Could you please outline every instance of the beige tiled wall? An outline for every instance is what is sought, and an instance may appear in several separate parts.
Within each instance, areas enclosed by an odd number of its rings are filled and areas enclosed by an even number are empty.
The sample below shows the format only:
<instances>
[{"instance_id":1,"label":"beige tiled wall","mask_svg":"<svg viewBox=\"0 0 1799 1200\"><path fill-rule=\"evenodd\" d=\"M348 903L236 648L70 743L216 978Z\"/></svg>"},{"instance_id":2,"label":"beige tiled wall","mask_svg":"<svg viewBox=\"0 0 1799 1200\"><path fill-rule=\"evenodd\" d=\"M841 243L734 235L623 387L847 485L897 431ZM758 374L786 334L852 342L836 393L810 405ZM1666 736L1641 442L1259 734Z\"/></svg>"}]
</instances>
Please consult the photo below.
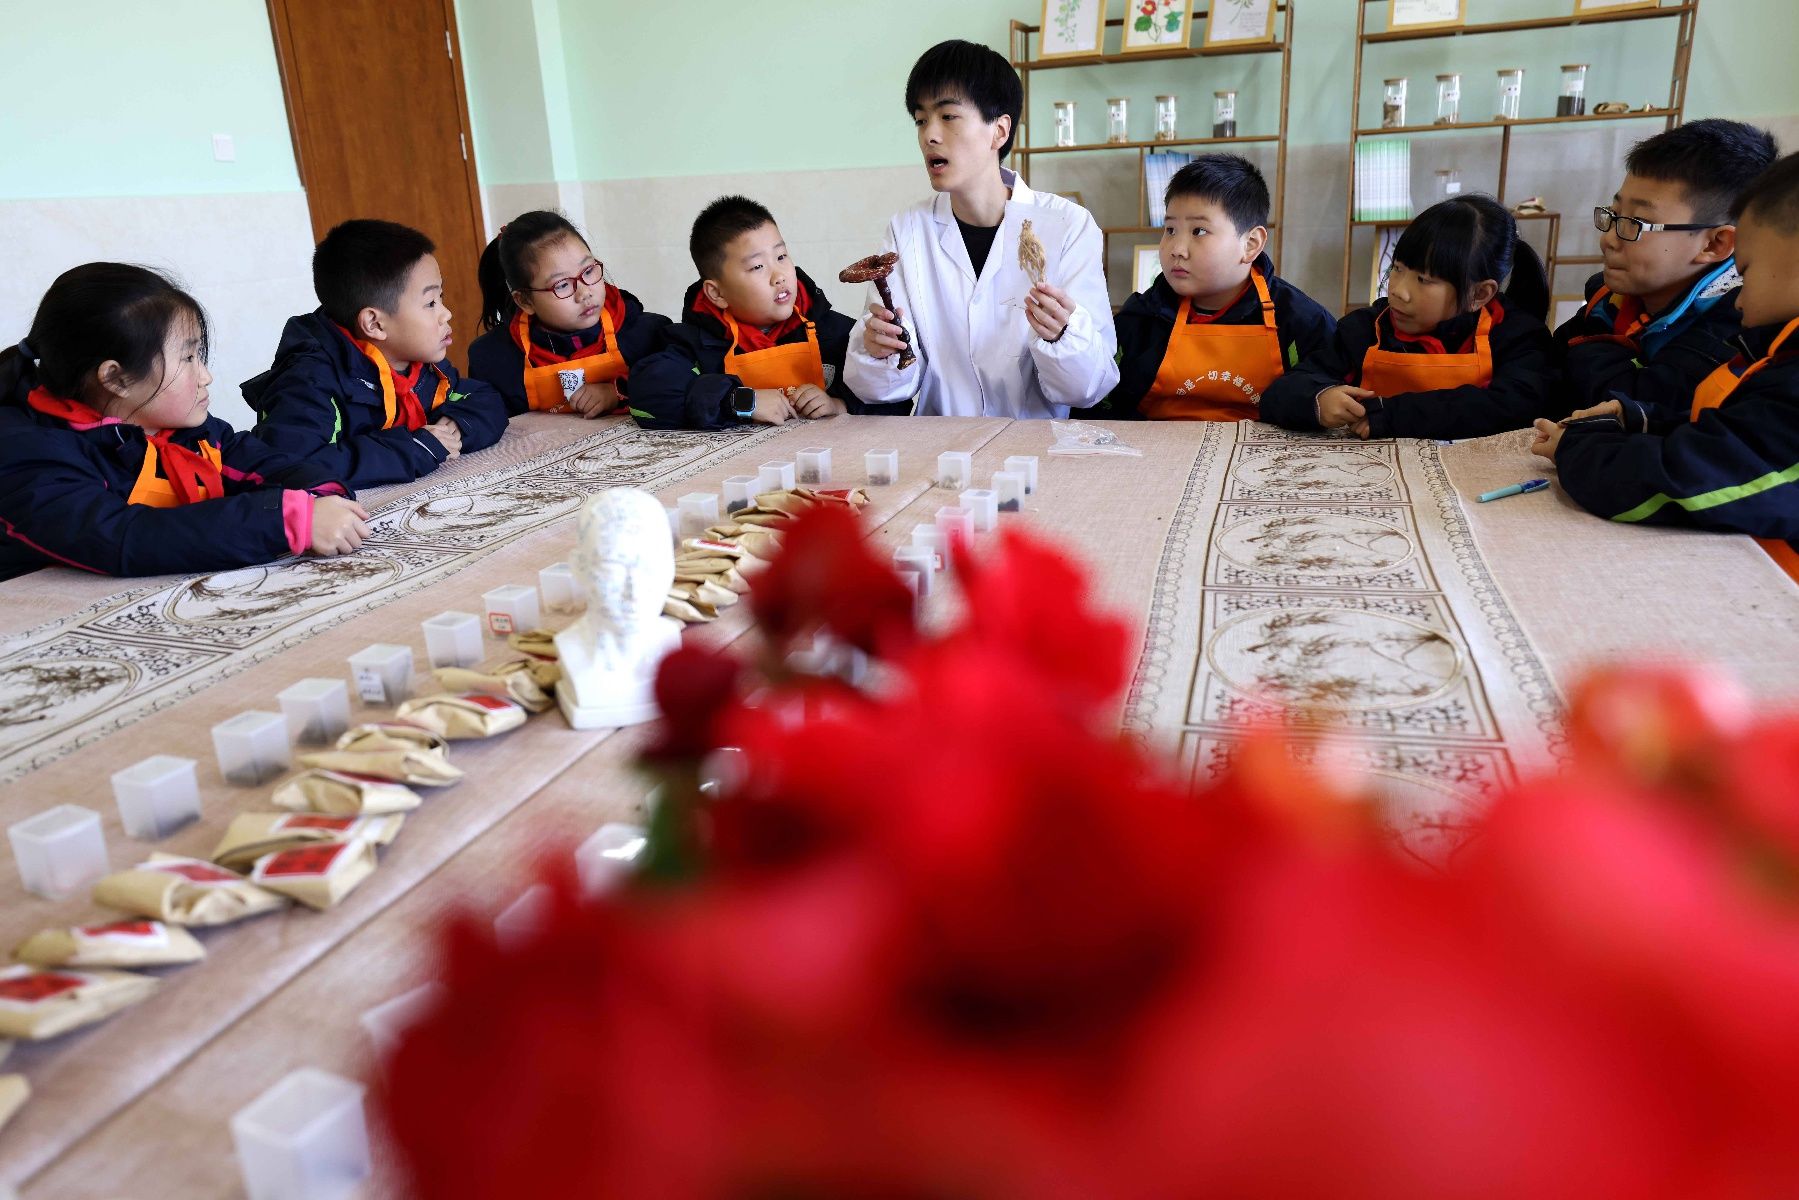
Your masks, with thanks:
<instances>
[{"instance_id":1,"label":"beige tiled wall","mask_svg":"<svg viewBox=\"0 0 1799 1200\"><path fill-rule=\"evenodd\" d=\"M0 302L0 339L9 344L26 334L42 294L59 273L82 262L105 260L141 263L172 273L206 308L212 329L212 413L243 429L254 422L237 385L267 367L286 317L316 307L310 280L311 231L303 192L124 198L18 200L0 204Z\"/></svg>"}]
</instances>

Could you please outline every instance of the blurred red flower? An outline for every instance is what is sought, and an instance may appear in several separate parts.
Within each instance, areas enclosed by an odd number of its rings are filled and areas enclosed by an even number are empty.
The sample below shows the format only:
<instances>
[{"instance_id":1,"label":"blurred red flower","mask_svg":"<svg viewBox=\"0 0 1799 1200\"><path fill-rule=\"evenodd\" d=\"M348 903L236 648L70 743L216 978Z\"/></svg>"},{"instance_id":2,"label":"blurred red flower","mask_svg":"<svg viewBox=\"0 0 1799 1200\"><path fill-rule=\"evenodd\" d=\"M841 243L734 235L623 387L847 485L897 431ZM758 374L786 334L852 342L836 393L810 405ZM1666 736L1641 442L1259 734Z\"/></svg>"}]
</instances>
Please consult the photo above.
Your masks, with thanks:
<instances>
[{"instance_id":1,"label":"blurred red flower","mask_svg":"<svg viewBox=\"0 0 1799 1200\"><path fill-rule=\"evenodd\" d=\"M668 722L651 755L666 779L697 786L697 763L722 745L742 751L723 797L671 794L656 827L696 856L686 875L648 877L588 902L561 882L553 920L524 945L503 951L465 926L449 938L449 1001L409 1038L394 1065L389 1115L420 1195L1024 1197L1735 1197L1799 1192L1799 783L1799 723L1754 720L1730 690L1693 671L1602 671L1577 691L1570 718L1571 767L1504 796L1448 870L1430 871L1390 849L1362 782L1300 763L1272 731L1243 731L1222 779L1200 786L1174 781L1156 755L1104 727L1128 676L1129 629L1088 606L1085 573L1043 542L1011 531L959 569L968 609L951 629L926 637L911 628L911 597L838 514L802 520L751 596L775 647L815 627L886 656L868 689L781 672L757 695L724 656L683 650L657 681Z\"/></svg>"}]
</instances>

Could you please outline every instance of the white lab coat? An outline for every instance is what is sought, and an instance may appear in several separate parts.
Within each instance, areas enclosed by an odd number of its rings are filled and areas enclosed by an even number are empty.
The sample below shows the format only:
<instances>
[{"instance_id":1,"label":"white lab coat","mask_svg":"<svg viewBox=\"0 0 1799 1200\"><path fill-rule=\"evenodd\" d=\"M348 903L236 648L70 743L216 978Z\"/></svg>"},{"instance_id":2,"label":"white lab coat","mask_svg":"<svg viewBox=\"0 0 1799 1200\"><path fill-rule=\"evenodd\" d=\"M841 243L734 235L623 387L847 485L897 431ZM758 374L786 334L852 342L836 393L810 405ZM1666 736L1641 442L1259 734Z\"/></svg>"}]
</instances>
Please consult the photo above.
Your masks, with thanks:
<instances>
[{"instance_id":1,"label":"white lab coat","mask_svg":"<svg viewBox=\"0 0 1799 1200\"><path fill-rule=\"evenodd\" d=\"M1105 397L1118 382L1115 332L1103 269L1101 233L1088 211L1061 196L1033 191L1010 171L1001 172L1012 192L988 260L978 281L946 193L898 213L889 223L883 249L900 254L888 284L918 358L905 372L897 369L898 354L875 360L864 351L865 309L851 335L844 371L847 385L866 403L886 403L914 399L915 414L1020 418L1066 418L1070 407L1089 407ZM1077 306L1061 339L1045 342L1029 326L1022 304L1031 284L1018 263L1019 230L1027 217L1046 252L1046 280L1064 290ZM868 299L879 302L871 284Z\"/></svg>"}]
</instances>

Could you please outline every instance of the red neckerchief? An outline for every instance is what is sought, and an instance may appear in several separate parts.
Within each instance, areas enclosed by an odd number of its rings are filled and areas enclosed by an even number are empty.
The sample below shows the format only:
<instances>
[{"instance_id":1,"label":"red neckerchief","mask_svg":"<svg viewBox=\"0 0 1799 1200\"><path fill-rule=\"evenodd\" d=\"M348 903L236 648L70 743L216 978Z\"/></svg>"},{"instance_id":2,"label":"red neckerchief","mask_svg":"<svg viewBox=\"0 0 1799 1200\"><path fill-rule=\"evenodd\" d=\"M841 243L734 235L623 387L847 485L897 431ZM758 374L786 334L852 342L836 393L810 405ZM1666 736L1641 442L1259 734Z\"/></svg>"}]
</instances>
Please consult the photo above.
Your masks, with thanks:
<instances>
[{"instance_id":1,"label":"red neckerchief","mask_svg":"<svg viewBox=\"0 0 1799 1200\"><path fill-rule=\"evenodd\" d=\"M33 389L28 395L27 402L31 408L67 422L78 431L109 424L120 424L119 419L107 417L82 402L54 395L42 386Z\"/></svg>"},{"instance_id":2,"label":"red neckerchief","mask_svg":"<svg viewBox=\"0 0 1799 1200\"><path fill-rule=\"evenodd\" d=\"M1644 310L1641 300L1634 296L1622 296L1613 292L1609 298L1616 302L1611 324L1614 334L1634 340L1639 330L1649 324L1651 319Z\"/></svg>"},{"instance_id":3,"label":"red neckerchief","mask_svg":"<svg viewBox=\"0 0 1799 1200\"><path fill-rule=\"evenodd\" d=\"M422 373L423 363L414 363L409 372L404 374L388 365L387 369L392 377L395 393L395 418L399 424L412 431L423 428L427 423L426 413L416 394L416 385ZM351 343L356 350L380 369L382 363L372 358L348 327L332 322Z\"/></svg>"},{"instance_id":4,"label":"red neckerchief","mask_svg":"<svg viewBox=\"0 0 1799 1200\"><path fill-rule=\"evenodd\" d=\"M147 436L158 448L162 472L179 502L186 504L210 498L219 498L225 495L221 472L209 459L170 440L173 430Z\"/></svg>"},{"instance_id":5,"label":"red neckerchief","mask_svg":"<svg viewBox=\"0 0 1799 1200\"><path fill-rule=\"evenodd\" d=\"M409 372L403 373L390 367L395 386L396 416L410 431L423 428L427 423L423 406L416 393L416 387L422 372L423 362L415 362Z\"/></svg>"},{"instance_id":6,"label":"red neckerchief","mask_svg":"<svg viewBox=\"0 0 1799 1200\"><path fill-rule=\"evenodd\" d=\"M533 367L549 366L605 353L610 348L606 345L602 327L594 342L583 347L578 336L568 335L575 346L574 352L563 356L548 347L538 343L535 338L527 339L525 350L527 365ZM611 320L615 331L622 330L625 317L625 305L622 293L616 288L607 283L603 311ZM532 328L541 328L541 322L532 322Z\"/></svg>"},{"instance_id":7,"label":"red neckerchief","mask_svg":"<svg viewBox=\"0 0 1799 1200\"><path fill-rule=\"evenodd\" d=\"M1194 307L1190 307L1188 324L1212 323L1232 309L1250 291L1251 281L1246 279L1241 289L1226 303L1214 311L1208 313Z\"/></svg>"},{"instance_id":8,"label":"red neckerchief","mask_svg":"<svg viewBox=\"0 0 1799 1200\"><path fill-rule=\"evenodd\" d=\"M1419 345L1426 353L1439 354L1452 353L1435 334L1408 334L1399 330L1391 320L1389 312L1388 330L1396 340L1402 343ZM1491 328L1497 329L1504 317L1504 309L1496 299L1485 306L1492 317ZM1474 328L1454 353L1467 353L1472 350L1478 331L1478 318Z\"/></svg>"},{"instance_id":9,"label":"red neckerchief","mask_svg":"<svg viewBox=\"0 0 1799 1200\"><path fill-rule=\"evenodd\" d=\"M805 324L812 301L808 288L796 278L795 283L795 305L793 313L784 321L765 332L753 325L738 323L737 351L742 354L774 347L784 335ZM726 311L713 304L702 287L694 300L694 311L712 317L729 330Z\"/></svg>"},{"instance_id":10,"label":"red neckerchief","mask_svg":"<svg viewBox=\"0 0 1799 1200\"><path fill-rule=\"evenodd\" d=\"M172 429L155 434L146 433L147 440L155 444L162 472L179 502L184 504L225 495L221 472L203 455L171 441ZM68 422L74 429L83 430L110 424L124 424L116 418L109 418L82 402L56 396L39 386L28 393L27 402L33 409Z\"/></svg>"}]
</instances>

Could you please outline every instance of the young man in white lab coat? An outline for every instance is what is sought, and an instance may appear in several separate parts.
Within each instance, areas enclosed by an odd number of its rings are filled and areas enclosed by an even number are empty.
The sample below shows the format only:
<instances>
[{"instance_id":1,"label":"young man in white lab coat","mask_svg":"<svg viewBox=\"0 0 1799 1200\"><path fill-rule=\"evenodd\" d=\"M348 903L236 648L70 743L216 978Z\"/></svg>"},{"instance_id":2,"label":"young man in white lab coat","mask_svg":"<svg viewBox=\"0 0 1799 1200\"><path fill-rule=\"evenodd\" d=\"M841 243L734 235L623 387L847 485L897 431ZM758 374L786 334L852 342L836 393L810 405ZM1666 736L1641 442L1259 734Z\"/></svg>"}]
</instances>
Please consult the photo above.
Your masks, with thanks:
<instances>
[{"instance_id":1,"label":"young man in white lab coat","mask_svg":"<svg viewBox=\"0 0 1799 1200\"><path fill-rule=\"evenodd\" d=\"M896 312L872 299L852 334L844 371L849 388L870 403L913 399L915 414L1059 419L1103 399L1117 382L1116 339L1104 275L1101 232L1087 210L1059 196L1035 191L999 164L1010 150L1023 99L1019 78L1006 59L987 47L964 41L946 41L925 52L908 77L905 97L935 196L895 215L887 230L883 248L900 256L888 282ZM1034 284L1020 260L1020 233L1027 220L1044 253L1042 280ZM900 370L898 353L908 341L917 360Z\"/></svg>"}]
</instances>

